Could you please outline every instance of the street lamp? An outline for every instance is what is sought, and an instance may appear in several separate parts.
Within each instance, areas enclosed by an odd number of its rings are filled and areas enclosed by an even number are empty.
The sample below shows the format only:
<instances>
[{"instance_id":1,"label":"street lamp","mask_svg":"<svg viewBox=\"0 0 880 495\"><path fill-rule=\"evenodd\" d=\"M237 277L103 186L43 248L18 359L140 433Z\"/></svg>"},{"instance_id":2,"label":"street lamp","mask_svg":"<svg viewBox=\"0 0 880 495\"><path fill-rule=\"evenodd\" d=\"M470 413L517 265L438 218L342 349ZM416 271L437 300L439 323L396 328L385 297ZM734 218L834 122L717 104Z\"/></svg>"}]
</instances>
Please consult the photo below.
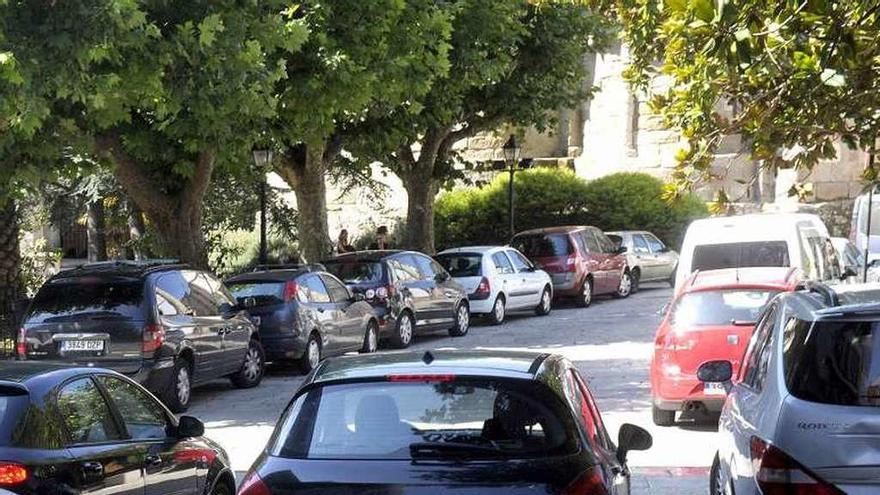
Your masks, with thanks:
<instances>
[{"instance_id":1,"label":"street lamp","mask_svg":"<svg viewBox=\"0 0 880 495\"><path fill-rule=\"evenodd\" d=\"M252 153L254 162L258 172L261 176L260 181L259 197L260 203L260 240L259 263L263 265L268 264L267 241L267 208L266 204L267 200L267 193L266 174L267 166L272 162L272 151L263 149L254 149Z\"/></svg>"},{"instance_id":2,"label":"street lamp","mask_svg":"<svg viewBox=\"0 0 880 495\"><path fill-rule=\"evenodd\" d=\"M514 226L514 179L515 169L520 157L521 148L516 141L515 137L512 133L502 148L503 154L509 173L508 198L509 228L509 238L513 237L515 233Z\"/></svg>"}]
</instances>

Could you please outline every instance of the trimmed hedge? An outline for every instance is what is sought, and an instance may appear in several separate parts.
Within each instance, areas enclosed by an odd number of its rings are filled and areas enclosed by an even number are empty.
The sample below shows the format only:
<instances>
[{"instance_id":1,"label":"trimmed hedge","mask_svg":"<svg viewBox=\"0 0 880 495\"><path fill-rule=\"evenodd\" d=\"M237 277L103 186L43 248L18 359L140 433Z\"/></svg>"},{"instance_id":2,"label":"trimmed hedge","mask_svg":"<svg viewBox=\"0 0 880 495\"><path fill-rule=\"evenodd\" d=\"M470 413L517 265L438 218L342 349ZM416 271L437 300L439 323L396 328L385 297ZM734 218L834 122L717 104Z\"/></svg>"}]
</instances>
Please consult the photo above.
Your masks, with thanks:
<instances>
[{"instance_id":1,"label":"trimmed hedge","mask_svg":"<svg viewBox=\"0 0 880 495\"><path fill-rule=\"evenodd\" d=\"M515 175L515 226L517 231L559 225L594 225L604 230L650 230L672 246L678 246L688 223L695 218L707 216L706 204L691 194L671 204L662 198L664 184L660 180L643 173L618 173L588 182L578 177L569 169L537 168L519 172ZM438 250L455 246L485 244L503 244L508 242L508 174L500 174L489 184L481 188L459 189L442 193L435 202L435 230Z\"/></svg>"}]
</instances>

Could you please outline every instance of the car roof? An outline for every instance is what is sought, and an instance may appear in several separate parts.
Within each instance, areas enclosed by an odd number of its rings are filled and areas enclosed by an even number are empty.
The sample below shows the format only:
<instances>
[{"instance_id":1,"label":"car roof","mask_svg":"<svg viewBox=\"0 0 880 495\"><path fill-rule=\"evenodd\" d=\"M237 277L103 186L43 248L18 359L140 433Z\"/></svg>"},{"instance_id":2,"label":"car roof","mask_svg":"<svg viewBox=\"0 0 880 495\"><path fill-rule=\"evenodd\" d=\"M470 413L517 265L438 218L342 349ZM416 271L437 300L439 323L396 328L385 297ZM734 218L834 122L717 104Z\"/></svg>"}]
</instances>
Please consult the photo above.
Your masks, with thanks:
<instances>
[{"instance_id":1,"label":"car roof","mask_svg":"<svg viewBox=\"0 0 880 495\"><path fill-rule=\"evenodd\" d=\"M612 231L606 232L606 235L616 235L620 236L638 234L649 234L653 235L651 232L643 230L623 230L621 231Z\"/></svg>"},{"instance_id":2,"label":"car roof","mask_svg":"<svg viewBox=\"0 0 880 495\"><path fill-rule=\"evenodd\" d=\"M727 288L748 287L762 287L783 290L789 290L794 288L801 278L800 269L792 267L748 267L746 268L732 268L694 272L682 286L681 292L685 293Z\"/></svg>"},{"instance_id":3,"label":"car roof","mask_svg":"<svg viewBox=\"0 0 880 495\"><path fill-rule=\"evenodd\" d=\"M0 383L11 383L20 384L26 387L30 384L49 377L54 381L61 381L70 376L85 374L103 373L116 374L112 371L99 368L72 366L68 363L23 361L0 361Z\"/></svg>"},{"instance_id":4,"label":"car roof","mask_svg":"<svg viewBox=\"0 0 880 495\"><path fill-rule=\"evenodd\" d=\"M459 247L447 249L436 254L439 255L447 254L464 253L480 253L484 254L498 250L505 249L505 246L465 246L463 247Z\"/></svg>"},{"instance_id":5,"label":"car roof","mask_svg":"<svg viewBox=\"0 0 880 495\"><path fill-rule=\"evenodd\" d=\"M179 263L177 260L157 259L139 261L123 260L116 260L103 262L87 263L70 269L62 270L52 277L52 280L70 279L85 276L105 276L142 277L158 271L178 270L191 268L187 265Z\"/></svg>"},{"instance_id":6,"label":"car roof","mask_svg":"<svg viewBox=\"0 0 880 495\"><path fill-rule=\"evenodd\" d=\"M568 233L597 227L582 225L580 226L560 226L541 228L527 230L517 233L516 236L525 235L545 234Z\"/></svg>"},{"instance_id":7,"label":"car roof","mask_svg":"<svg viewBox=\"0 0 880 495\"><path fill-rule=\"evenodd\" d=\"M432 350L421 352L395 352L341 357L326 360L316 370L312 377L311 383L319 383L342 380L371 379L379 379L392 375L450 374L474 376L527 378L534 378L540 366L549 354L533 351L461 350Z\"/></svg>"},{"instance_id":8,"label":"car roof","mask_svg":"<svg viewBox=\"0 0 880 495\"><path fill-rule=\"evenodd\" d=\"M293 280L307 273L315 273L315 271L308 269L278 269L276 270L268 270L255 272L245 273L233 276L226 280L225 283L233 283L247 281L284 281Z\"/></svg>"},{"instance_id":9,"label":"car roof","mask_svg":"<svg viewBox=\"0 0 880 495\"><path fill-rule=\"evenodd\" d=\"M367 261L380 261L391 256L402 253L407 253L413 251L395 250L366 250L340 254L322 262L323 263L328 263L348 261L348 262Z\"/></svg>"}]
</instances>

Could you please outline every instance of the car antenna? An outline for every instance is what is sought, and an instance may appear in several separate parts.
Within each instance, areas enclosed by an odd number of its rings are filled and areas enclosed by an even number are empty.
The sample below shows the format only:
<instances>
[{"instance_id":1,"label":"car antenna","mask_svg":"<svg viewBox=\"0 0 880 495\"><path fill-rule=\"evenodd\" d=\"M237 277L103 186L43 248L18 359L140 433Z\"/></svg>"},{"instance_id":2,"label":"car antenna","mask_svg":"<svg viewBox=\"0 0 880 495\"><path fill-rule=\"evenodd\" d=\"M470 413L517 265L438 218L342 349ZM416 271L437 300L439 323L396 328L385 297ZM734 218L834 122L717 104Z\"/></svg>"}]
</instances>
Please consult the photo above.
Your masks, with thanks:
<instances>
[{"instance_id":1,"label":"car antenna","mask_svg":"<svg viewBox=\"0 0 880 495\"><path fill-rule=\"evenodd\" d=\"M422 360L426 365L430 365L434 360L435 359L431 351L426 351L423 356Z\"/></svg>"}]
</instances>

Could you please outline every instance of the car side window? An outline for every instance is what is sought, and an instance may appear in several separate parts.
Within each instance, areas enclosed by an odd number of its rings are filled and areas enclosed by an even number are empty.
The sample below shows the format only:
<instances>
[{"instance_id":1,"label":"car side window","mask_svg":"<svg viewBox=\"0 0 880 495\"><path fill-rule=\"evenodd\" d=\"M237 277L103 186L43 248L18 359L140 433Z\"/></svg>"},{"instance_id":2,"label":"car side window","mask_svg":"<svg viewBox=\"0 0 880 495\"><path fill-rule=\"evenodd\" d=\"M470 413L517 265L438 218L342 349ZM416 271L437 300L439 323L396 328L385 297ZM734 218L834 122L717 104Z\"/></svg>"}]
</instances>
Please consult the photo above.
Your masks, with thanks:
<instances>
[{"instance_id":1,"label":"car side window","mask_svg":"<svg viewBox=\"0 0 880 495\"><path fill-rule=\"evenodd\" d=\"M658 253L663 252L666 248L665 244L658 239L652 234L648 233L644 233L644 238L647 242L648 246L653 253Z\"/></svg>"},{"instance_id":2,"label":"car side window","mask_svg":"<svg viewBox=\"0 0 880 495\"><path fill-rule=\"evenodd\" d=\"M514 273L513 267L508 257L502 252L496 252L492 257L493 263L498 274L510 274Z\"/></svg>"},{"instance_id":3,"label":"car side window","mask_svg":"<svg viewBox=\"0 0 880 495\"><path fill-rule=\"evenodd\" d=\"M421 274L415 263L411 256L406 255L393 258L388 261L396 281L405 282L417 281L421 279Z\"/></svg>"},{"instance_id":4,"label":"car side window","mask_svg":"<svg viewBox=\"0 0 880 495\"><path fill-rule=\"evenodd\" d=\"M211 296L217 306L224 304L235 305L235 298L223 284L215 277L211 274L207 273L202 273L202 275L205 279L207 283L207 287L211 289Z\"/></svg>"},{"instance_id":5,"label":"car side window","mask_svg":"<svg viewBox=\"0 0 880 495\"><path fill-rule=\"evenodd\" d=\"M582 232L576 232L573 236L574 239L579 251L585 254L591 252L591 246L588 245L585 240L585 237Z\"/></svg>"},{"instance_id":6,"label":"car side window","mask_svg":"<svg viewBox=\"0 0 880 495\"><path fill-rule=\"evenodd\" d=\"M310 275L302 278L302 284L307 293L308 301L314 303L330 303L330 298L329 293L320 278L315 275Z\"/></svg>"},{"instance_id":7,"label":"car side window","mask_svg":"<svg viewBox=\"0 0 880 495\"><path fill-rule=\"evenodd\" d=\"M101 376L97 379L103 386L119 413L130 438L139 440L162 439L168 437L168 419L161 406L144 392L133 385L115 377Z\"/></svg>"},{"instance_id":8,"label":"car side window","mask_svg":"<svg viewBox=\"0 0 880 495\"><path fill-rule=\"evenodd\" d=\"M70 444L87 444L100 443L123 439L107 403L95 383L89 378L79 378L65 385L59 392L57 398L57 405L69 436Z\"/></svg>"},{"instance_id":9,"label":"car side window","mask_svg":"<svg viewBox=\"0 0 880 495\"><path fill-rule=\"evenodd\" d=\"M514 251L508 251L511 260L514 268L516 272L524 272L529 270L532 266L530 262L522 255L518 252Z\"/></svg>"},{"instance_id":10,"label":"car side window","mask_svg":"<svg viewBox=\"0 0 880 495\"><path fill-rule=\"evenodd\" d=\"M329 293L331 301L335 303L342 303L350 301L350 295L348 289L340 282L331 276L322 273L320 276Z\"/></svg>"},{"instance_id":11,"label":"car side window","mask_svg":"<svg viewBox=\"0 0 880 495\"><path fill-rule=\"evenodd\" d=\"M596 237L589 231L581 231L576 234L576 237L582 237L583 242L586 244L588 254L589 253L600 253L601 249L600 245Z\"/></svg>"},{"instance_id":12,"label":"car side window","mask_svg":"<svg viewBox=\"0 0 880 495\"><path fill-rule=\"evenodd\" d=\"M591 446L595 449L603 445L600 438L598 426L589 408L588 402L576 379L574 369L567 371L563 381L563 385L566 395L569 399L570 404L576 415Z\"/></svg>"},{"instance_id":13,"label":"car side window","mask_svg":"<svg viewBox=\"0 0 880 495\"><path fill-rule=\"evenodd\" d=\"M432 260L426 256L416 255L411 256L415 263L421 275L420 278L423 280L433 280L438 273L434 268L431 262Z\"/></svg>"},{"instance_id":14,"label":"car side window","mask_svg":"<svg viewBox=\"0 0 880 495\"><path fill-rule=\"evenodd\" d=\"M194 314L193 308L186 303L191 300L191 293L190 286L183 277L180 272L175 271L161 274L156 280L155 291L157 308L161 316L188 315Z\"/></svg>"},{"instance_id":15,"label":"car side window","mask_svg":"<svg viewBox=\"0 0 880 495\"><path fill-rule=\"evenodd\" d=\"M188 282L190 289L190 301L187 303L194 309L196 316L217 316L220 314L218 306L213 297L211 288L206 279L201 273L194 271L187 270L182 272L183 277Z\"/></svg>"},{"instance_id":16,"label":"car side window","mask_svg":"<svg viewBox=\"0 0 880 495\"><path fill-rule=\"evenodd\" d=\"M588 409L592 416L596 430L596 441L601 445L610 449L613 444L607 432L599 410L594 398L581 374L573 369L572 373L578 385L579 389L587 404Z\"/></svg>"},{"instance_id":17,"label":"car side window","mask_svg":"<svg viewBox=\"0 0 880 495\"><path fill-rule=\"evenodd\" d=\"M596 230L592 230L592 234L596 237L597 242L602 253L614 253L615 249L613 242L612 243L603 232Z\"/></svg>"},{"instance_id":18,"label":"car side window","mask_svg":"<svg viewBox=\"0 0 880 495\"><path fill-rule=\"evenodd\" d=\"M752 340L749 345L746 356L744 361L746 365L742 378L742 383L758 392L762 390L764 380L772 353L772 336L776 318L777 307L773 304L765 313L756 327Z\"/></svg>"},{"instance_id":19,"label":"car side window","mask_svg":"<svg viewBox=\"0 0 880 495\"><path fill-rule=\"evenodd\" d=\"M632 234L633 244L633 251L636 253L649 253L651 252L645 239L641 234Z\"/></svg>"}]
</instances>

